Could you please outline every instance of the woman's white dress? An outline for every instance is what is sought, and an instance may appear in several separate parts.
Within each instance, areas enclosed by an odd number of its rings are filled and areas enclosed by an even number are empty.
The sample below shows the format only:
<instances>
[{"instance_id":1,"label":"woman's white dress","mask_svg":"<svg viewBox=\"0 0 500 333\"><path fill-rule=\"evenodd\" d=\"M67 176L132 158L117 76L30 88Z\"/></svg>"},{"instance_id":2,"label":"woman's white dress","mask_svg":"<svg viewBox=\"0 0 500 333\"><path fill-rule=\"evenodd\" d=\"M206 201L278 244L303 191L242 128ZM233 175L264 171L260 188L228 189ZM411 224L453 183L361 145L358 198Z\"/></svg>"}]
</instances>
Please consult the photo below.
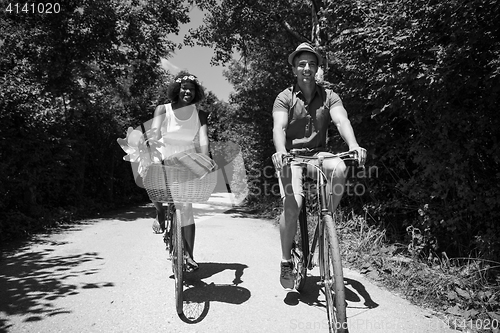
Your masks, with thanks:
<instances>
[{"instance_id":1,"label":"woman's white dress","mask_svg":"<svg viewBox=\"0 0 500 333\"><path fill-rule=\"evenodd\" d=\"M199 116L195 105L191 105L184 108L192 110L192 114L188 119L184 120L177 118L172 108L171 104L166 104L165 118L162 123L160 128L161 140L165 145L159 149L163 159L167 159L171 155L182 152L196 152L196 140L199 140L198 137L200 126ZM185 110L179 109L177 111L183 111Z\"/></svg>"}]
</instances>

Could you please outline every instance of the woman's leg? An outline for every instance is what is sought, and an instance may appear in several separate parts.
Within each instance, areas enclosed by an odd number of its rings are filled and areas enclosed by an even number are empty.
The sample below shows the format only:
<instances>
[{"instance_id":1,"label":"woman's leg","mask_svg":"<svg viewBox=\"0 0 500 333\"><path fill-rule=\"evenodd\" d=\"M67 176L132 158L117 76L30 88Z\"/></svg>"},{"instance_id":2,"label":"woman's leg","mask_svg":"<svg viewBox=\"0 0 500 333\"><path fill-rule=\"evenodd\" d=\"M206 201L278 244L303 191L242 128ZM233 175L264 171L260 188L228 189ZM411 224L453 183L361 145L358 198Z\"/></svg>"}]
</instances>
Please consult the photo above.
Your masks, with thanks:
<instances>
[{"instance_id":1,"label":"woman's leg","mask_svg":"<svg viewBox=\"0 0 500 333\"><path fill-rule=\"evenodd\" d=\"M178 205L180 208L181 225L182 225L185 243L185 248L189 258L193 259L194 246L195 238L195 225L193 213L192 204L181 204L183 205Z\"/></svg>"},{"instance_id":2,"label":"woman's leg","mask_svg":"<svg viewBox=\"0 0 500 333\"><path fill-rule=\"evenodd\" d=\"M165 208L161 202L153 202L154 205L156 209L156 218L154 223L153 224L153 230L156 232L160 233L159 229L158 231L158 226L161 230L162 233L165 229Z\"/></svg>"}]
</instances>

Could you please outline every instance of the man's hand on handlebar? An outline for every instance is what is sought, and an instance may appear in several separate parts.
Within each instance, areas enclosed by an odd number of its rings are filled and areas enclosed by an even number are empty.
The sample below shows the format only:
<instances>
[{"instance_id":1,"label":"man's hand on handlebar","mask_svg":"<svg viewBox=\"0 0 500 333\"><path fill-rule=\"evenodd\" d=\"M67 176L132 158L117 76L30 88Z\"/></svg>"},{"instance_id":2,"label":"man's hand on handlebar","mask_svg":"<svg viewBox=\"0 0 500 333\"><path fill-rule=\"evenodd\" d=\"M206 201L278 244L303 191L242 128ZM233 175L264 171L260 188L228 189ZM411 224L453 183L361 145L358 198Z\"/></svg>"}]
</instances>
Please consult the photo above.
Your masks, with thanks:
<instances>
[{"instance_id":1,"label":"man's hand on handlebar","mask_svg":"<svg viewBox=\"0 0 500 333\"><path fill-rule=\"evenodd\" d=\"M357 159L359 167L363 167L366 161L367 153L366 149L360 147L356 147L351 149L347 152L343 154L335 155L342 158L349 156L354 157ZM281 171L286 162L283 158L290 155L286 152L277 152L272 155L272 159L274 166L277 171ZM294 150L292 148L292 155ZM345 156L343 157L339 155Z\"/></svg>"},{"instance_id":2,"label":"man's hand on handlebar","mask_svg":"<svg viewBox=\"0 0 500 333\"><path fill-rule=\"evenodd\" d=\"M286 154L287 156L287 152L277 152L272 155L272 159L275 169L278 171L282 170L283 164L283 158Z\"/></svg>"},{"instance_id":3,"label":"man's hand on handlebar","mask_svg":"<svg viewBox=\"0 0 500 333\"><path fill-rule=\"evenodd\" d=\"M355 147L357 148L350 149L350 151L355 151L357 154L358 162L360 167L363 167L366 161L367 153L366 149L359 147Z\"/></svg>"}]
</instances>

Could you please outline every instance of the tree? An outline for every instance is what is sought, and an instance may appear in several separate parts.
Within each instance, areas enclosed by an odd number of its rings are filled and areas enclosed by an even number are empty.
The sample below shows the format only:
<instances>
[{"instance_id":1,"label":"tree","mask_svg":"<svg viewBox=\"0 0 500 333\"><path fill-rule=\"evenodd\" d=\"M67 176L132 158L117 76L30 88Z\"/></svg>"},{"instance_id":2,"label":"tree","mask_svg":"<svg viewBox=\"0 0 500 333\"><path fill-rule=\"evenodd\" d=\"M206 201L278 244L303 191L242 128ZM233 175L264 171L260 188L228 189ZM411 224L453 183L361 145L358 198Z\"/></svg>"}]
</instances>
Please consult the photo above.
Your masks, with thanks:
<instances>
[{"instance_id":1,"label":"tree","mask_svg":"<svg viewBox=\"0 0 500 333\"><path fill-rule=\"evenodd\" d=\"M123 136L126 127L135 125L151 115L151 105L166 74L160 69L160 57L167 57L176 45L167 39L168 34L178 32L180 23L187 23L189 4L167 1L137 1L71 0L65 2L58 14L32 15L6 14L0 22L1 35L0 44L0 121L3 126L0 145L0 168L3 172L0 179L0 230L3 238L44 226L52 215L61 211L76 212L78 206L87 212L96 207L117 203L138 195L128 162L122 162L116 138Z\"/></svg>"},{"instance_id":2,"label":"tree","mask_svg":"<svg viewBox=\"0 0 500 333\"><path fill-rule=\"evenodd\" d=\"M486 256L499 256L500 244L491 236L499 232L496 224L500 190L498 186L498 157L493 153L498 147L498 121L495 114L498 109L499 63L499 10L497 2L490 0L472 2L376 1L276 1L271 7L262 1L242 1L225 0L206 9L205 25L191 32L191 42L214 46L216 51L213 61L227 63L233 50L239 51L243 59L231 65L228 77L235 86L236 93L231 101L237 105L235 122L252 123L251 132L264 140L255 142L250 153L271 150L269 142L269 115L274 96L292 82L286 62L286 55L305 39L313 44L326 56L324 83L339 92L348 111L359 141L370 151L371 163L380 169L377 178L367 180L371 196L364 201L376 217L396 230L395 237L401 237L409 224L425 230L440 239L440 251L467 256L472 249ZM257 168L266 165L266 156L257 154L249 157ZM202 7L206 1L196 1Z\"/></svg>"}]
</instances>

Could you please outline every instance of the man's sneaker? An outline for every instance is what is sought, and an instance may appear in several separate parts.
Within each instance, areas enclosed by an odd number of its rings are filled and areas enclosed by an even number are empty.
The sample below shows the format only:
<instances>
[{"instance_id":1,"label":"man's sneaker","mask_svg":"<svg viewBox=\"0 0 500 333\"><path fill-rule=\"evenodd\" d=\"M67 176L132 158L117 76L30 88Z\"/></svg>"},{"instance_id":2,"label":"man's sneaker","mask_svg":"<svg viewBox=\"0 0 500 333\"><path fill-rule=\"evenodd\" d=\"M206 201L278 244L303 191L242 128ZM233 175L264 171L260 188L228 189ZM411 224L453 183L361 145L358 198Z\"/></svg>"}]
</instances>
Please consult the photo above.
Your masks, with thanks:
<instances>
[{"instance_id":1,"label":"man's sneaker","mask_svg":"<svg viewBox=\"0 0 500 333\"><path fill-rule=\"evenodd\" d=\"M285 261L287 262L282 261L281 263L281 267L280 282L284 289L293 289L294 287L293 261Z\"/></svg>"}]
</instances>

